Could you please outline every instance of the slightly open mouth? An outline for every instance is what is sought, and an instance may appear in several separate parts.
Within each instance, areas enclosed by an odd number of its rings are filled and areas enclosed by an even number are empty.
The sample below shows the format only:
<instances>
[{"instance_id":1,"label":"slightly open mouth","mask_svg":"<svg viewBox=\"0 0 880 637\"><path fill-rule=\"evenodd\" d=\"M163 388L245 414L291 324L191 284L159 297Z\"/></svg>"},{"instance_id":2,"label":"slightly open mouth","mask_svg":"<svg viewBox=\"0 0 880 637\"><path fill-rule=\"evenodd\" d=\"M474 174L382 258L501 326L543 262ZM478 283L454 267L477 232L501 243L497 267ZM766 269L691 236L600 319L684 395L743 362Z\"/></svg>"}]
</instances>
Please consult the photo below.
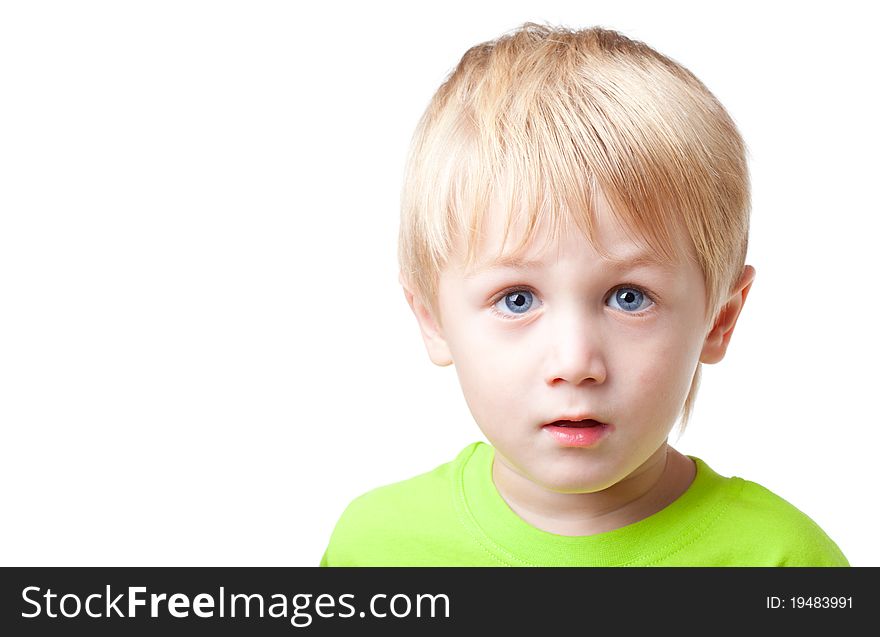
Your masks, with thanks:
<instances>
[{"instance_id":1,"label":"slightly open mouth","mask_svg":"<svg viewBox=\"0 0 880 637\"><path fill-rule=\"evenodd\" d=\"M590 419L577 421L556 421L549 424L553 426L575 428L580 428L602 426L604 423Z\"/></svg>"}]
</instances>

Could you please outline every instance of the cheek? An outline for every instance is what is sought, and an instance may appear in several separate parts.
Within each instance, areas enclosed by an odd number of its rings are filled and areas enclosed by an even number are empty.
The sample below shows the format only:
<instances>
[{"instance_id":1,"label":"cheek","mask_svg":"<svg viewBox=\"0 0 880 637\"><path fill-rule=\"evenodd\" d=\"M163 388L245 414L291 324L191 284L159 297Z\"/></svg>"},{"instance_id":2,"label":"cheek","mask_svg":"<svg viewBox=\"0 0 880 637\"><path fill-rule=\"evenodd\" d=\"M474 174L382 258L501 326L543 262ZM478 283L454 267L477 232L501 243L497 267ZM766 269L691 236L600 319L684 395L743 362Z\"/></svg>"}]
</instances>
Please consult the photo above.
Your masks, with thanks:
<instances>
[{"instance_id":1,"label":"cheek","mask_svg":"<svg viewBox=\"0 0 880 637\"><path fill-rule=\"evenodd\" d=\"M523 392L529 389L529 378L534 378L534 362L528 359L526 349L502 340L495 340L484 330L473 329L468 331L465 326L459 325L449 344L462 393L477 423L491 428L493 422L506 422L518 411L522 409Z\"/></svg>"},{"instance_id":2,"label":"cheek","mask_svg":"<svg viewBox=\"0 0 880 637\"><path fill-rule=\"evenodd\" d=\"M448 334L448 344L455 364L461 374L465 374L476 383L482 382L489 383L494 379L513 376L528 365L526 348L514 338L510 338L504 331L491 324L491 319L481 316L476 316L471 318L457 321Z\"/></svg>"},{"instance_id":3,"label":"cheek","mask_svg":"<svg viewBox=\"0 0 880 637\"><path fill-rule=\"evenodd\" d=\"M666 403L676 414L690 387L698 356L693 351L692 343L683 339L660 339L655 346L643 351L643 363L640 367L633 386L643 388L650 393L651 398L645 402L646 407L655 410L659 408L658 404Z\"/></svg>"}]
</instances>

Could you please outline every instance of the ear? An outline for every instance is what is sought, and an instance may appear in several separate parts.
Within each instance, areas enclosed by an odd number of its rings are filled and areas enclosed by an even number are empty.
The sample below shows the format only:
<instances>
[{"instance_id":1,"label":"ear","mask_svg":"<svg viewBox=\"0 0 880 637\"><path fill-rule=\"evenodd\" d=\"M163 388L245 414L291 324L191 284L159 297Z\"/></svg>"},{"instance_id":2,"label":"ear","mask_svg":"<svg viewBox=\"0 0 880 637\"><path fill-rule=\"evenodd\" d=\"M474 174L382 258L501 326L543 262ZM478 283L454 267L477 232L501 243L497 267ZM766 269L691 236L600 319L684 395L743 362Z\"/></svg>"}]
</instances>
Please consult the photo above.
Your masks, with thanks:
<instances>
[{"instance_id":1,"label":"ear","mask_svg":"<svg viewBox=\"0 0 880 637\"><path fill-rule=\"evenodd\" d=\"M401 272L398 279L402 287L407 301L417 319L424 342L430 358L433 363L442 367L452 364L453 360L450 350L443 335L441 328L431 315L428 308L414 292Z\"/></svg>"},{"instance_id":2,"label":"ear","mask_svg":"<svg viewBox=\"0 0 880 637\"><path fill-rule=\"evenodd\" d=\"M711 364L721 361L725 355L736 323L755 277L756 272L752 266L746 265L742 275L729 299L719 312L713 327L707 336L700 357L700 362Z\"/></svg>"}]
</instances>

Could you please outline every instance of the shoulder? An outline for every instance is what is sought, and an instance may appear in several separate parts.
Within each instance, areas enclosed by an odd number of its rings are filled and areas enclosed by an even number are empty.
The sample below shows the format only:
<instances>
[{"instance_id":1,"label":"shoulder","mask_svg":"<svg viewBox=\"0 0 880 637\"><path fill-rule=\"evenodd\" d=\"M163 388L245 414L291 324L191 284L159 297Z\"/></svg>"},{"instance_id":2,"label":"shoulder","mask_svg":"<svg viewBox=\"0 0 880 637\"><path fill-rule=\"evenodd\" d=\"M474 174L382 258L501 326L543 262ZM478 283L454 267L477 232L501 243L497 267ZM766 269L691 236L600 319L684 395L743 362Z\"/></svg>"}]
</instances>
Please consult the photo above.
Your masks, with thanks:
<instances>
[{"instance_id":1,"label":"shoulder","mask_svg":"<svg viewBox=\"0 0 880 637\"><path fill-rule=\"evenodd\" d=\"M454 460L440 465L432 470L408 479L373 489L352 500L344 510L336 524L321 565L389 565L396 555L405 555L409 544L417 538L424 540L454 531L456 516L453 498L456 472L481 443L473 443L462 450Z\"/></svg>"},{"instance_id":2,"label":"shoulder","mask_svg":"<svg viewBox=\"0 0 880 637\"><path fill-rule=\"evenodd\" d=\"M414 513L423 512L439 497L445 496L451 484L455 461L451 461L440 465L429 471L405 480L375 488L357 497L348 505L340 518L340 522L349 523L357 522L359 526L378 522L385 526L393 518L402 516L411 517Z\"/></svg>"},{"instance_id":3,"label":"shoulder","mask_svg":"<svg viewBox=\"0 0 880 637\"><path fill-rule=\"evenodd\" d=\"M848 561L833 540L809 516L785 499L758 483L738 477L729 478L730 496L719 523L732 542L754 565L775 566L849 566Z\"/></svg>"}]
</instances>

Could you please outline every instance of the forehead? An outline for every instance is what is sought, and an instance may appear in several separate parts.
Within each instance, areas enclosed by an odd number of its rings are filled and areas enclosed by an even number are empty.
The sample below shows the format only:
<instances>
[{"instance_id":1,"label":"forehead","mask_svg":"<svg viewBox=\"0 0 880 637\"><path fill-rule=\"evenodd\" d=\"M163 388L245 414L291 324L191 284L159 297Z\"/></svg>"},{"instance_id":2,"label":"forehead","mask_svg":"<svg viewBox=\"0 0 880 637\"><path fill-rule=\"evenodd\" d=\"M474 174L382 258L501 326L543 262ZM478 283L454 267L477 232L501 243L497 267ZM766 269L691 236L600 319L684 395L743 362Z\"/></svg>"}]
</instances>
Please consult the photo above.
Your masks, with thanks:
<instances>
[{"instance_id":1,"label":"forehead","mask_svg":"<svg viewBox=\"0 0 880 637\"><path fill-rule=\"evenodd\" d=\"M600 195L596 199L594 207L586 224L579 223L570 215L559 215L529 220L527 215L509 215L496 198L488 206L477 231L466 248L460 241L457 249L459 268L468 279L486 271L506 267L525 269L553 261L564 249L591 250L611 268L649 266L669 271L676 269L687 260L692 260L693 250L689 249L681 231L673 231L672 248L653 245L649 239L623 222L613 211L606 199ZM529 221L535 224L530 229Z\"/></svg>"}]
</instances>

